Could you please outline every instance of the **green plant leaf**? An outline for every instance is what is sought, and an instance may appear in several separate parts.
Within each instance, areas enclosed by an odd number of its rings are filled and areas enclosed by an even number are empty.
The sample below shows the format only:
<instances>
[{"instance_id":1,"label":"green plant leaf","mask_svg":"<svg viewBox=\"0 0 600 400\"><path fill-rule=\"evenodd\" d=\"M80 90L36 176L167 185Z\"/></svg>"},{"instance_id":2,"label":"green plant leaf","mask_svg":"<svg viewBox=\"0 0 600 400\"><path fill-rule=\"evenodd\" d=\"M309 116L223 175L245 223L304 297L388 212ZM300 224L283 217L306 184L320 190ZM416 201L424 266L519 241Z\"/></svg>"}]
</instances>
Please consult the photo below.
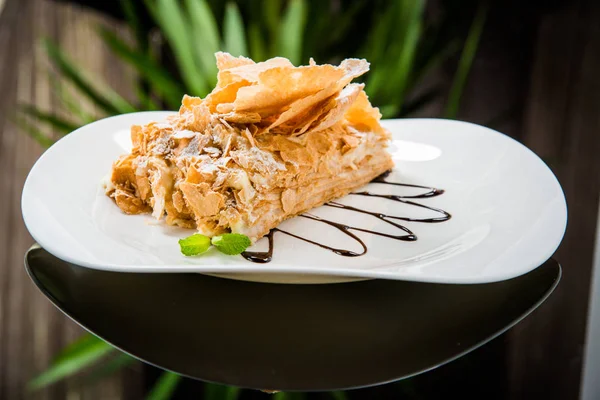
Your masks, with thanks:
<instances>
[{"instance_id":1,"label":"green plant leaf","mask_svg":"<svg viewBox=\"0 0 600 400\"><path fill-rule=\"evenodd\" d=\"M105 84L103 94L96 90L87 78L85 78L82 72L82 68L72 63L58 47L49 40L45 38L44 43L47 54L53 63L69 81L83 93L87 96L98 106L110 115L127 113L136 111L136 109L124 99Z\"/></svg>"},{"instance_id":2,"label":"green plant leaf","mask_svg":"<svg viewBox=\"0 0 600 400\"><path fill-rule=\"evenodd\" d=\"M392 118L398 114L400 110L397 104L385 104L379 107L379 108L383 118Z\"/></svg>"},{"instance_id":3,"label":"green plant leaf","mask_svg":"<svg viewBox=\"0 0 600 400\"><path fill-rule=\"evenodd\" d=\"M67 111L79 120L75 121L78 126L82 126L97 120L96 117L83 110L80 101L74 99L67 88L57 79L54 73L48 71L48 79L59 99L61 104L66 107Z\"/></svg>"},{"instance_id":4,"label":"green plant leaf","mask_svg":"<svg viewBox=\"0 0 600 400\"><path fill-rule=\"evenodd\" d=\"M74 374L89 366L115 350L111 345L101 340L94 337L83 337L65 349L56 359L47 370L43 372L28 383L28 390L37 390Z\"/></svg>"},{"instance_id":5,"label":"green plant leaf","mask_svg":"<svg viewBox=\"0 0 600 400\"><path fill-rule=\"evenodd\" d=\"M278 392L273 396L273 400L304 400L307 396L303 393L299 392Z\"/></svg>"},{"instance_id":6,"label":"green plant leaf","mask_svg":"<svg viewBox=\"0 0 600 400\"><path fill-rule=\"evenodd\" d=\"M249 26L249 30L248 32L251 58L255 61L264 61L268 58L267 53L267 49L261 33L260 28L257 23L251 22Z\"/></svg>"},{"instance_id":7,"label":"green plant leaf","mask_svg":"<svg viewBox=\"0 0 600 400\"><path fill-rule=\"evenodd\" d=\"M203 400L236 400L239 398L241 390L240 388L232 386L227 386L210 383L204 383L204 393Z\"/></svg>"},{"instance_id":8,"label":"green plant leaf","mask_svg":"<svg viewBox=\"0 0 600 400\"><path fill-rule=\"evenodd\" d=\"M394 95L395 102L400 108L404 102L406 93L407 86L408 88L410 76L413 71L413 64L419 39L421 30L421 20L413 20L411 24L409 24L405 41L400 54L399 61L396 69L397 73L396 77L390 87L394 88Z\"/></svg>"},{"instance_id":9,"label":"green plant leaf","mask_svg":"<svg viewBox=\"0 0 600 400\"><path fill-rule=\"evenodd\" d=\"M163 108L158 105L152 98L150 93L149 93L143 88L141 84L137 84L135 88L136 94L140 101L140 105L143 110L146 111L162 110ZM172 109L177 109L177 105L171 102L167 102L167 106Z\"/></svg>"},{"instance_id":10,"label":"green plant leaf","mask_svg":"<svg viewBox=\"0 0 600 400\"><path fill-rule=\"evenodd\" d=\"M380 89L385 81L386 71L385 65L382 63L373 63L374 67L370 70L368 75L366 84L364 89L370 99L371 102L382 106L383 98L382 98Z\"/></svg>"},{"instance_id":11,"label":"green plant leaf","mask_svg":"<svg viewBox=\"0 0 600 400\"><path fill-rule=\"evenodd\" d=\"M381 105L382 114L387 116L396 115L400 112L404 102L414 74L416 52L420 42L423 20L424 0L399 0L391 3L384 14L376 16L372 33L369 37L368 46L364 53L371 56L370 60L373 64L373 69L367 77L366 91L375 103Z\"/></svg>"},{"instance_id":12,"label":"green plant leaf","mask_svg":"<svg viewBox=\"0 0 600 400\"><path fill-rule=\"evenodd\" d=\"M462 95L478 46L479 42L487 16L489 6L489 2L485 1L480 4L470 28L468 35L463 48L456 73L454 77L446 105L445 116L452 119L457 116Z\"/></svg>"},{"instance_id":13,"label":"green plant leaf","mask_svg":"<svg viewBox=\"0 0 600 400\"><path fill-rule=\"evenodd\" d=\"M210 7L205 0L186 0L188 9L192 20L200 29L201 38L203 42L203 46L207 47L213 53L219 50L219 46L220 40L218 26Z\"/></svg>"},{"instance_id":14,"label":"green plant leaf","mask_svg":"<svg viewBox=\"0 0 600 400\"><path fill-rule=\"evenodd\" d=\"M422 66L414 65L414 72L408 86L407 91L410 90L417 85L432 71L441 65L460 49L460 44L458 40L452 38L444 48L426 57Z\"/></svg>"},{"instance_id":15,"label":"green plant leaf","mask_svg":"<svg viewBox=\"0 0 600 400\"><path fill-rule=\"evenodd\" d=\"M281 0L262 0L262 8L264 12L264 20L269 31L269 33L272 38L276 38L278 36L280 24L279 25L280 20Z\"/></svg>"},{"instance_id":16,"label":"green plant leaf","mask_svg":"<svg viewBox=\"0 0 600 400\"><path fill-rule=\"evenodd\" d=\"M220 41L218 28L213 14L209 6L205 0L186 0L187 10L189 14L193 35L192 44L199 62L202 67L204 72L211 87L216 84L217 69L214 55L219 49L219 43Z\"/></svg>"},{"instance_id":17,"label":"green plant leaf","mask_svg":"<svg viewBox=\"0 0 600 400\"><path fill-rule=\"evenodd\" d=\"M413 69L416 51L421 34L424 5L423 0L401 0L396 22L400 30L400 34L398 39L394 44L394 48L390 51L392 59L397 54L396 62L390 62L391 68L385 71L388 73L387 83L384 87L386 89L387 98L400 109L404 103L406 92Z\"/></svg>"},{"instance_id":18,"label":"green plant leaf","mask_svg":"<svg viewBox=\"0 0 600 400\"><path fill-rule=\"evenodd\" d=\"M347 398L346 394L342 391L334 391L329 393L334 400L347 400Z\"/></svg>"},{"instance_id":19,"label":"green plant leaf","mask_svg":"<svg viewBox=\"0 0 600 400\"><path fill-rule=\"evenodd\" d=\"M381 88L385 87L386 76L390 73L386 70L391 69L388 65L390 59L395 58L392 56L385 57L390 42L388 38L393 27L394 19L396 13L397 3L393 2L387 12L382 15L377 15L375 27L371 32L366 43L366 48L363 52L367 60L372 63L374 67L367 76L367 82L365 88L367 94L377 102L381 103Z\"/></svg>"},{"instance_id":20,"label":"green plant leaf","mask_svg":"<svg viewBox=\"0 0 600 400\"><path fill-rule=\"evenodd\" d=\"M333 43L343 38L343 35L351 28L353 24L356 24L358 12L363 8L366 2L365 0L353 0L347 9L340 13L339 18L336 19L335 23L331 23L331 14L325 14L323 19L328 25L327 27L329 32L325 38L329 43Z\"/></svg>"},{"instance_id":21,"label":"green plant leaf","mask_svg":"<svg viewBox=\"0 0 600 400\"><path fill-rule=\"evenodd\" d=\"M207 251L210 247L211 243L211 239L204 235L196 233L192 235L185 238L179 240L180 250L185 256L193 256L201 254Z\"/></svg>"},{"instance_id":22,"label":"green plant leaf","mask_svg":"<svg viewBox=\"0 0 600 400\"><path fill-rule=\"evenodd\" d=\"M85 384L92 385L103 379L108 377L125 368L139 361L132 357L127 354L119 352L116 356L104 363L89 374L85 379Z\"/></svg>"},{"instance_id":23,"label":"green plant leaf","mask_svg":"<svg viewBox=\"0 0 600 400\"><path fill-rule=\"evenodd\" d=\"M235 255L240 254L245 251L247 247L251 246L251 241L246 235L235 233L226 233L219 236L215 236L211 239L210 243L214 246L221 252L228 255Z\"/></svg>"},{"instance_id":24,"label":"green plant leaf","mask_svg":"<svg viewBox=\"0 0 600 400\"><path fill-rule=\"evenodd\" d=\"M310 22L310 29L305 29L303 33L303 54L312 57L316 60L320 60L321 54L328 52L331 39L330 34L333 35L332 26L336 24L338 20L332 20L334 15L331 11L331 4L328 0L327 2L320 1L308 3L306 19ZM269 36L272 37L279 37L277 36ZM333 55L333 52L328 53Z\"/></svg>"},{"instance_id":25,"label":"green plant leaf","mask_svg":"<svg viewBox=\"0 0 600 400\"><path fill-rule=\"evenodd\" d=\"M226 7L224 21L224 34L223 32L224 46L225 50L235 56L247 56L248 54L243 21L237 5L232 2L228 2Z\"/></svg>"},{"instance_id":26,"label":"green plant leaf","mask_svg":"<svg viewBox=\"0 0 600 400\"><path fill-rule=\"evenodd\" d=\"M366 48L365 52L367 60L374 63L379 62L385 53L386 47L389 43L388 37L393 25L395 13L394 10L396 3L392 3L391 7L386 12L376 16L377 23L368 36L368 40L366 42Z\"/></svg>"},{"instance_id":27,"label":"green plant leaf","mask_svg":"<svg viewBox=\"0 0 600 400\"><path fill-rule=\"evenodd\" d=\"M173 52L183 79L186 85L190 95L199 96L204 97L208 92L208 86L205 78L197 66L194 59L194 50L192 46L190 33L190 25L184 17L178 1L168 0L145 0L147 7L167 40Z\"/></svg>"},{"instance_id":28,"label":"green plant leaf","mask_svg":"<svg viewBox=\"0 0 600 400\"><path fill-rule=\"evenodd\" d=\"M225 393L223 397L223 400L237 400L239 397L241 389L237 387L228 386L230 387L227 387Z\"/></svg>"},{"instance_id":29,"label":"green plant leaf","mask_svg":"<svg viewBox=\"0 0 600 400\"><path fill-rule=\"evenodd\" d=\"M161 376L153 387L148 395L146 396L146 400L166 400L170 399L181 379L181 376L171 372L165 371Z\"/></svg>"},{"instance_id":30,"label":"green plant leaf","mask_svg":"<svg viewBox=\"0 0 600 400\"><path fill-rule=\"evenodd\" d=\"M31 105L21 105L19 108L20 111L38 120L38 121L46 123L63 134L67 134L77 129L79 125L66 120L53 114L48 113L40 110L36 107Z\"/></svg>"},{"instance_id":31,"label":"green plant leaf","mask_svg":"<svg viewBox=\"0 0 600 400\"><path fill-rule=\"evenodd\" d=\"M302 54L302 46L303 34L306 22L306 4L304 0L291 0L284 14L279 32L278 41L278 54L287 58L295 65L300 65Z\"/></svg>"},{"instance_id":32,"label":"green plant leaf","mask_svg":"<svg viewBox=\"0 0 600 400\"><path fill-rule=\"evenodd\" d=\"M203 400L222 400L222 386L217 384L207 382L205 383L204 384L204 391Z\"/></svg>"},{"instance_id":33,"label":"green plant leaf","mask_svg":"<svg viewBox=\"0 0 600 400\"><path fill-rule=\"evenodd\" d=\"M17 117L13 117L11 120L18 128L29 136L33 139L44 148L48 148L55 143L55 140L49 137L36 127L32 125L25 121L25 119Z\"/></svg>"},{"instance_id":34,"label":"green plant leaf","mask_svg":"<svg viewBox=\"0 0 600 400\"><path fill-rule=\"evenodd\" d=\"M122 40L112 32L103 27L100 27L99 34L112 51L125 61L129 63L136 68L136 70L150 82L152 87L164 98L171 108L177 108L184 93L184 89L172 77L164 68L159 65L146 54L133 50Z\"/></svg>"},{"instance_id":35,"label":"green plant leaf","mask_svg":"<svg viewBox=\"0 0 600 400\"><path fill-rule=\"evenodd\" d=\"M99 343L106 343L96 336L89 333L84 333L61 350L60 353L55 356L53 363L62 362L83 351L91 347L95 346Z\"/></svg>"},{"instance_id":36,"label":"green plant leaf","mask_svg":"<svg viewBox=\"0 0 600 400\"><path fill-rule=\"evenodd\" d=\"M148 35L145 29L143 28L138 16L139 12L137 9L136 4L131 0L121 0L120 2L121 8L125 17L127 24L132 31L136 39L137 45L141 52L145 53L149 49Z\"/></svg>"}]
</instances>

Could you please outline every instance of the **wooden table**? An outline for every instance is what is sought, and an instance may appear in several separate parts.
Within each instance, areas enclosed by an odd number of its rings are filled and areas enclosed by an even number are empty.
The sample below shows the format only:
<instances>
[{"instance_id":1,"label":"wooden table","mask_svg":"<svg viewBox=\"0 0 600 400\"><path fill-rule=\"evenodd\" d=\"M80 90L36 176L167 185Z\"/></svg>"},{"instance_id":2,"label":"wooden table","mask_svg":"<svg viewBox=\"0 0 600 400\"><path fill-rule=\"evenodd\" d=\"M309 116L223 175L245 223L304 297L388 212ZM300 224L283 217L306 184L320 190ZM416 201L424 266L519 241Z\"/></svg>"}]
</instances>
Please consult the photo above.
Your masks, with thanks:
<instances>
[{"instance_id":1,"label":"wooden table","mask_svg":"<svg viewBox=\"0 0 600 400\"><path fill-rule=\"evenodd\" d=\"M0 17L0 399L7 400L24 398L26 381L48 366L53 356L64 346L84 332L55 309L30 282L22 267L23 253L34 242L23 225L20 209L21 190L28 171L43 150L38 144L17 129L11 122L17 104L34 104L46 110L59 111L56 99L47 77L48 63L39 42L40 37L47 36L59 43L68 54L96 76L100 76L111 86L125 88L133 73L121 67L102 44L93 30L100 23L119 30L119 24L80 7L41 0L7 0ZM76 378L26 397L37 399L103 399L138 398L140 374L129 371L104 381L94 387L80 387Z\"/></svg>"}]
</instances>

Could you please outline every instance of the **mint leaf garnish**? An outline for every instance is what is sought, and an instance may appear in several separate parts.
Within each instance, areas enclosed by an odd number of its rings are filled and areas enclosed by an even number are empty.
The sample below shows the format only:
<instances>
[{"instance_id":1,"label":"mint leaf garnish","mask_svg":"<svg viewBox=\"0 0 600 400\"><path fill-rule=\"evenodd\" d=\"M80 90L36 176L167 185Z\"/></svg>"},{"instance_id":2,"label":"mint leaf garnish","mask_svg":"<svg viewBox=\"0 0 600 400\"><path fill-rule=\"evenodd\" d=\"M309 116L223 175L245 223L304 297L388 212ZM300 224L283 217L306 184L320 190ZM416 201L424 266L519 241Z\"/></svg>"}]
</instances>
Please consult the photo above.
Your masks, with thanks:
<instances>
[{"instance_id":1,"label":"mint leaf garnish","mask_svg":"<svg viewBox=\"0 0 600 400\"><path fill-rule=\"evenodd\" d=\"M246 235L235 233L229 233L218 236L214 236L211 240L212 245L216 247L220 251L225 254L230 255L235 255L240 254L245 251L247 247L251 246L251 241Z\"/></svg>"},{"instance_id":2,"label":"mint leaf garnish","mask_svg":"<svg viewBox=\"0 0 600 400\"><path fill-rule=\"evenodd\" d=\"M199 234L194 234L186 238L179 240L180 249L182 253L186 256L194 256L206 252L209 248L211 244L211 239L205 235Z\"/></svg>"}]
</instances>

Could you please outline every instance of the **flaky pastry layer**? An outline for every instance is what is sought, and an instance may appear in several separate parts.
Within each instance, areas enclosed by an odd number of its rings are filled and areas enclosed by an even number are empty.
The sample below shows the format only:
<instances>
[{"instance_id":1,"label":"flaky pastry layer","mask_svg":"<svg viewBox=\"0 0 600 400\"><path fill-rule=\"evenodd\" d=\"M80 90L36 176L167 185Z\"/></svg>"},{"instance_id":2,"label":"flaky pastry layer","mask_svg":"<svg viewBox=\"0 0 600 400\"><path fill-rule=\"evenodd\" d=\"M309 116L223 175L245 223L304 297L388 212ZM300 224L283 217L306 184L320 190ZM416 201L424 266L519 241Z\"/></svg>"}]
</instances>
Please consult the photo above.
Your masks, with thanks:
<instances>
[{"instance_id":1,"label":"flaky pastry layer","mask_svg":"<svg viewBox=\"0 0 600 400\"><path fill-rule=\"evenodd\" d=\"M201 233L212 236L226 232L243 233L255 241L266 234L284 220L345 195L393 167L393 163L386 149L390 134L380 126L380 112L370 104L361 84L351 84L351 80L369 70L366 60L346 59L338 66L312 64L295 68L287 59L275 58L259 64L243 57L236 58L224 53L217 53L218 81L216 88L204 99L184 96L179 113L165 120L131 128L132 152L119 158L113 166L106 192L124 212L129 214L150 213L168 224L197 229Z\"/></svg>"}]
</instances>

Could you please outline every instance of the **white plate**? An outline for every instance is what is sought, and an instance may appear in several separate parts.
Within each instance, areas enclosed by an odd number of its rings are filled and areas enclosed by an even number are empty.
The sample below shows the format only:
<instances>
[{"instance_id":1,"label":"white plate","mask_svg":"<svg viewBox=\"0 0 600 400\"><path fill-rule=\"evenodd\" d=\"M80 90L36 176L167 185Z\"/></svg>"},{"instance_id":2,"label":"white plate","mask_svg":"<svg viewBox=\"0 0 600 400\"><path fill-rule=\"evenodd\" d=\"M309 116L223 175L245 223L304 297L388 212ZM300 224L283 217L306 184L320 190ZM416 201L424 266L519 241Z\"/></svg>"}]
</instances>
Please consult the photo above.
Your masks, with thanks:
<instances>
[{"instance_id":1,"label":"white plate","mask_svg":"<svg viewBox=\"0 0 600 400\"><path fill-rule=\"evenodd\" d=\"M170 112L148 112L123 115L101 120L81 128L62 139L41 156L29 174L23 191L22 206L24 221L35 240L53 255L79 265L99 269L128 272L196 272L248 280L291 283L328 282L377 278L448 283L481 283L503 280L523 274L535 268L551 256L558 246L565 231L567 216L565 199L559 183L543 162L528 149L510 138L487 128L464 122L434 119L408 119L382 121L393 134L392 152L396 166L388 180L440 188L446 191L440 196L414 201L448 211L453 218L441 223L401 222L418 236L417 242L403 242L357 231L369 250L361 257L343 257L281 233L276 234L273 260L266 264L251 263L240 256L226 256L214 251L195 258L187 258L179 253L178 238L188 236L193 231L170 227L145 215L131 216L123 214L103 192L101 182L116 158L130 149L129 126L164 118ZM297 217L282 224L283 229L344 249L360 250L356 243L340 232L323 224ZM437 214L389 200L350 195L341 202L387 214L426 218ZM321 206L310 213L356 226L393 233L391 226L371 216ZM405 188L371 184L368 190L375 193L409 194ZM253 247L259 250L267 248L265 238Z\"/></svg>"}]
</instances>

